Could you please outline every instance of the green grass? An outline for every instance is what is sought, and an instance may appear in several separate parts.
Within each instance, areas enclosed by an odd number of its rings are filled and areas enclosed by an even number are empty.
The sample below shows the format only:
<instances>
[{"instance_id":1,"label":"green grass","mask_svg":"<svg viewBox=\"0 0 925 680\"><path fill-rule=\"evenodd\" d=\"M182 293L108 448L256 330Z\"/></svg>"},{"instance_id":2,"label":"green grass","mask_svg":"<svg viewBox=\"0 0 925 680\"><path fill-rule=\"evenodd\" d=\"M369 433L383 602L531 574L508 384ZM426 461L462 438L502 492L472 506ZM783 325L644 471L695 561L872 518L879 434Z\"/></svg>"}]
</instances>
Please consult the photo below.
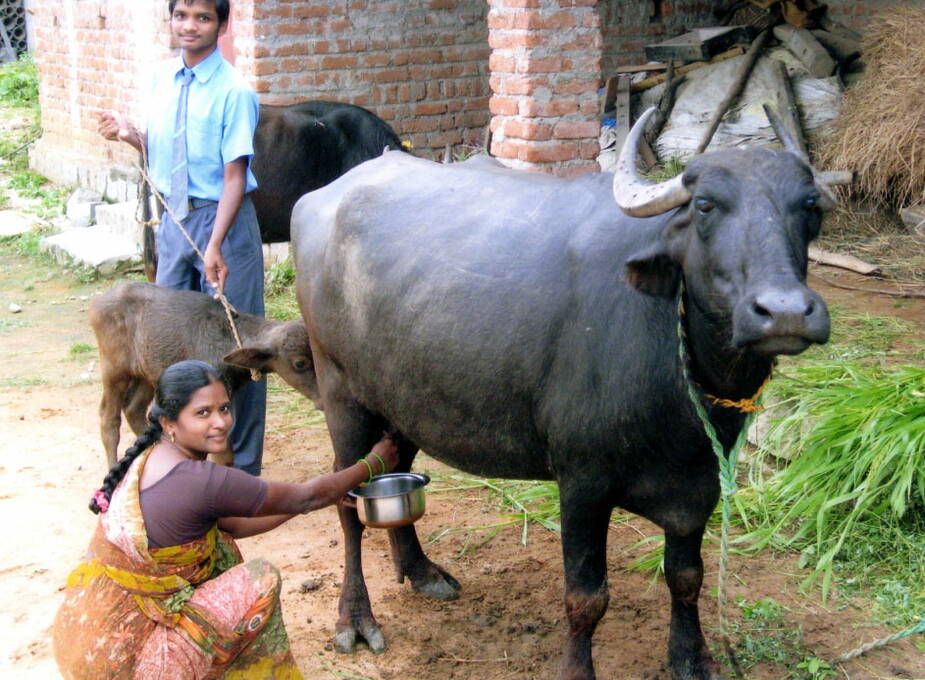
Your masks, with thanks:
<instances>
[{"instance_id":1,"label":"green grass","mask_svg":"<svg viewBox=\"0 0 925 680\"><path fill-rule=\"evenodd\" d=\"M0 389L21 389L34 387L49 384L46 379L38 377L4 377L0 379Z\"/></svg>"},{"instance_id":2,"label":"green grass","mask_svg":"<svg viewBox=\"0 0 925 680\"><path fill-rule=\"evenodd\" d=\"M29 325L26 320L18 319L0 318L0 334L6 333Z\"/></svg>"},{"instance_id":3,"label":"green grass","mask_svg":"<svg viewBox=\"0 0 925 680\"><path fill-rule=\"evenodd\" d=\"M295 272L293 263L290 256L283 261L275 264L268 268L265 274L264 284L265 288L265 312L267 317L279 320L296 320L301 318L295 295Z\"/></svg>"}]
</instances>

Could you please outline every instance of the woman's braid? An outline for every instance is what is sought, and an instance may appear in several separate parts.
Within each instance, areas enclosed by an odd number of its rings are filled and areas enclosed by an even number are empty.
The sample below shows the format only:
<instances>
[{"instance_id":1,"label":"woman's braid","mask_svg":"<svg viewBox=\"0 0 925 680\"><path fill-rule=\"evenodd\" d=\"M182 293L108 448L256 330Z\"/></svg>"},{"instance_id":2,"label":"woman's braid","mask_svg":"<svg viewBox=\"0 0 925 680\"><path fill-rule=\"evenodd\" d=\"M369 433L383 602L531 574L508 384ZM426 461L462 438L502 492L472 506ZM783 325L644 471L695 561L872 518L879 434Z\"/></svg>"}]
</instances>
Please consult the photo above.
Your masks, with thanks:
<instances>
[{"instance_id":1,"label":"woman's braid","mask_svg":"<svg viewBox=\"0 0 925 680\"><path fill-rule=\"evenodd\" d=\"M100 489L107 500L111 500L112 494L118 484L124 477L135 458L147 449L159 439L163 432L159 419L162 412L155 404L148 415L148 426L131 447L127 449L124 455L110 470L104 479ZM90 500L89 509L95 514L99 514L101 509L95 496Z\"/></svg>"}]
</instances>

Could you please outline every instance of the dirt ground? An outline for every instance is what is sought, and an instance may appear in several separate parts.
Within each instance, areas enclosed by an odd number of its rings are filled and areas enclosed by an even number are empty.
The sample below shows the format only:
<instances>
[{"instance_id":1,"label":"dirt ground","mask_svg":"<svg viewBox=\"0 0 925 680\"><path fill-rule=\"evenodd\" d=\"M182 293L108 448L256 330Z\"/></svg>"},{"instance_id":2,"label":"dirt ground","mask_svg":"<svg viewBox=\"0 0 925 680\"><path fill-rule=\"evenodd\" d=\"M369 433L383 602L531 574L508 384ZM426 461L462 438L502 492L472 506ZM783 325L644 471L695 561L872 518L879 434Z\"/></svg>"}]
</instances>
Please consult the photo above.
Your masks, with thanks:
<instances>
[{"instance_id":1,"label":"dirt ground","mask_svg":"<svg viewBox=\"0 0 925 680\"><path fill-rule=\"evenodd\" d=\"M0 254L0 512L0 576L0 609L8 631L0 637L0 677L41 680L57 677L50 642L50 628L66 577L80 559L96 520L85 506L105 471L96 413L100 390L94 351L74 352L75 346L95 344L85 317L89 297L112 283L73 285L25 259ZM335 511L327 509L294 520L272 533L240 542L245 556L268 556L282 571L284 613L295 654L306 678L370 680L521 679L555 677L567 626L563 617L561 552L558 535L532 527L526 547L520 544L520 528L509 528L480 549L458 556L471 536L455 533L425 546L432 559L447 568L464 586L458 601L430 602L394 580L385 532L369 529L364 543L365 573L375 612L391 647L376 657L363 647L353 656L336 655L331 644L343 564L343 543ZM636 555L626 548L656 530L637 519L612 530L608 546L611 604L595 635L595 658L599 678L667 678L665 664L669 598L664 583L627 568ZM829 658L890 632L865 622L865 604L836 598L822 605L816 593L800 594L801 575L792 556L763 555L731 558L730 596L756 600L770 596L785 607L788 624L803 630L803 645L820 658ZM266 478L301 481L328 470L333 459L323 423L307 424L287 392L272 392L265 460ZM427 514L417 523L422 542L445 529L494 523L498 512L481 492L429 493ZM838 669L837 678L925 678L925 656L907 639ZM833 289L812 281L829 302L900 316L925 329L925 304ZM717 553L711 545L703 550L707 569L701 612L708 640L717 641L716 573ZM423 456L415 468L441 476L451 471ZM757 667L747 677L780 679L782 670ZM862 282L847 274L824 270L825 276L856 285ZM24 306L23 313L12 315L7 310L12 301ZM131 436L124 428L122 450Z\"/></svg>"}]
</instances>

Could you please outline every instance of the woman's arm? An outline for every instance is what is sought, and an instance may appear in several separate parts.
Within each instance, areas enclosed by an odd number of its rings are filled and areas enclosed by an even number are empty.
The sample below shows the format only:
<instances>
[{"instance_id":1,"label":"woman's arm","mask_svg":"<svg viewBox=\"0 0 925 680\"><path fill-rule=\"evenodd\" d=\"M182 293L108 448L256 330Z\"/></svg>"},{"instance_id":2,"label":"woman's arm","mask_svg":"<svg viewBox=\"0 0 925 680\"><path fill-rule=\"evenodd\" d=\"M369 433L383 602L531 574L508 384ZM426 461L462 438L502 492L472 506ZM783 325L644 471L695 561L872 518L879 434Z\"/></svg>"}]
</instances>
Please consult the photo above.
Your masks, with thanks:
<instances>
[{"instance_id":1,"label":"woman's arm","mask_svg":"<svg viewBox=\"0 0 925 680\"><path fill-rule=\"evenodd\" d=\"M369 466L362 461L337 472L326 474L301 484L267 481L267 495L253 517L229 517L220 519L218 523L221 529L228 532L236 539L256 535L275 528L296 515L309 512L336 503L348 492L369 479L370 470L374 476L389 471L398 464L398 447L390 437L384 436L365 458Z\"/></svg>"},{"instance_id":2,"label":"woman's arm","mask_svg":"<svg viewBox=\"0 0 925 680\"><path fill-rule=\"evenodd\" d=\"M234 538L244 538L260 534L274 529L295 516L294 514L283 514L261 517L229 517L219 519L218 524L219 528L229 533Z\"/></svg>"}]
</instances>

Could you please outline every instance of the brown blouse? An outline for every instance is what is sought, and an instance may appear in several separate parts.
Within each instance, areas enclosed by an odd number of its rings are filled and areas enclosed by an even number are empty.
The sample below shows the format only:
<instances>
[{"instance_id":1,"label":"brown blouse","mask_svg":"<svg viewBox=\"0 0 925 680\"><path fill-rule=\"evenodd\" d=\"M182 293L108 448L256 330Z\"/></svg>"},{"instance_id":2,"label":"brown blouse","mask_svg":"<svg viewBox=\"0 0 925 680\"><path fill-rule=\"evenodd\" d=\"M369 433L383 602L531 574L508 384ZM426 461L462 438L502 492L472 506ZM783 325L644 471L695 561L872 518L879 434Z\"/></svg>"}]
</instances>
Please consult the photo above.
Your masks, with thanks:
<instances>
[{"instance_id":1,"label":"brown blouse","mask_svg":"<svg viewBox=\"0 0 925 680\"><path fill-rule=\"evenodd\" d=\"M140 504L151 549L183 544L202 537L220 517L252 517L266 498L267 483L240 470L222 466L206 461L183 461L170 470L164 477L140 492Z\"/></svg>"}]
</instances>

